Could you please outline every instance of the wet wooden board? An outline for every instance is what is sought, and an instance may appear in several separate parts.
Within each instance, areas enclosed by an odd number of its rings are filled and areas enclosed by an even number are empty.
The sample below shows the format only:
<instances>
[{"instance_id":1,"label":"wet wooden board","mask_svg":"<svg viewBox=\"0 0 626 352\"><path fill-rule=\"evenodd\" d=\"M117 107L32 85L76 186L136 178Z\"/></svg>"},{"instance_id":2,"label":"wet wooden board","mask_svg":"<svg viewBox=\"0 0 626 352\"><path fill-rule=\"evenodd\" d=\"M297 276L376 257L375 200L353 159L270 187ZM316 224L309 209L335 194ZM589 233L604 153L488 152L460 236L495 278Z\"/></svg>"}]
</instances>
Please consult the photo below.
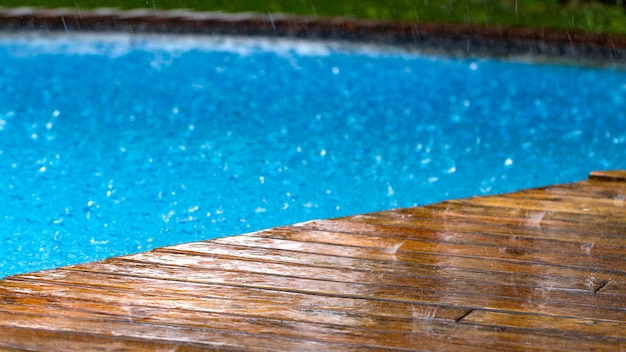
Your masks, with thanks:
<instances>
[{"instance_id":1,"label":"wet wooden board","mask_svg":"<svg viewBox=\"0 0 626 352\"><path fill-rule=\"evenodd\" d=\"M243 235L161 248L149 252L53 270L10 277L0 280L0 350L78 351L97 350L134 351L174 350L333 351L375 351L438 350L454 351L515 350L584 350L615 351L626 350L626 171L593 172L588 180L501 195L447 201L433 205L310 222Z\"/></svg>"}]
</instances>

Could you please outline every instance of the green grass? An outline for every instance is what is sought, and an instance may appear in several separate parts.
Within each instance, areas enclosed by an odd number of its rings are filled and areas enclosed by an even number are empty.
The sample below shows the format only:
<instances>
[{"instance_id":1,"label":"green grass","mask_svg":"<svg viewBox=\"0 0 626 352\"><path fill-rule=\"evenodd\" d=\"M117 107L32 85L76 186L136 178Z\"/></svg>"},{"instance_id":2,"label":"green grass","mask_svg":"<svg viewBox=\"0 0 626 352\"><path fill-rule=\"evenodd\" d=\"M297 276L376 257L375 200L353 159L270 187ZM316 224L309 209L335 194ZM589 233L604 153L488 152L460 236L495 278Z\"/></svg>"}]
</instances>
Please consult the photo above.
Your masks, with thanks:
<instances>
[{"instance_id":1,"label":"green grass","mask_svg":"<svg viewBox=\"0 0 626 352\"><path fill-rule=\"evenodd\" d=\"M602 33L626 34L626 11L619 7L581 0L571 0L566 6L559 5L556 0L550 1L522 0L472 0L468 1L448 0L274 0L267 1L249 0L51 0L0 0L0 6L10 7L23 6L86 8L104 7L173 9L182 8L205 11L277 13L278 12L320 17L338 16L355 18L384 19L424 22L462 23L550 28Z\"/></svg>"}]
</instances>

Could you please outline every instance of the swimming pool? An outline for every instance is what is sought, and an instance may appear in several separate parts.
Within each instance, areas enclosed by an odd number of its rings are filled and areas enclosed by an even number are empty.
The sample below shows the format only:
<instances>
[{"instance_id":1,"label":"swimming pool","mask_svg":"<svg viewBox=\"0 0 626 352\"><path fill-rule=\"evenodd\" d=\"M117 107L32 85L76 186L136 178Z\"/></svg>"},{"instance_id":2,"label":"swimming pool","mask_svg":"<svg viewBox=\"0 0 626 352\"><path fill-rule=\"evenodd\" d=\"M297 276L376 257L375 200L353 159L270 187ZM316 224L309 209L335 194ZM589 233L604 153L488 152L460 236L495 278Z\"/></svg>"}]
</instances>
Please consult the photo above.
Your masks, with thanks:
<instances>
[{"instance_id":1,"label":"swimming pool","mask_svg":"<svg viewBox=\"0 0 626 352\"><path fill-rule=\"evenodd\" d=\"M180 37L147 35L85 34L35 36L24 34L0 38L0 87L0 203L5 206L0 218L1 257L0 276L144 251L159 246L201 240L309 220L425 204L445 199L496 193L585 178L590 170L625 167L626 155L626 71L467 58L463 59L430 56L396 50L323 42L217 37Z\"/></svg>"}]
</instances>

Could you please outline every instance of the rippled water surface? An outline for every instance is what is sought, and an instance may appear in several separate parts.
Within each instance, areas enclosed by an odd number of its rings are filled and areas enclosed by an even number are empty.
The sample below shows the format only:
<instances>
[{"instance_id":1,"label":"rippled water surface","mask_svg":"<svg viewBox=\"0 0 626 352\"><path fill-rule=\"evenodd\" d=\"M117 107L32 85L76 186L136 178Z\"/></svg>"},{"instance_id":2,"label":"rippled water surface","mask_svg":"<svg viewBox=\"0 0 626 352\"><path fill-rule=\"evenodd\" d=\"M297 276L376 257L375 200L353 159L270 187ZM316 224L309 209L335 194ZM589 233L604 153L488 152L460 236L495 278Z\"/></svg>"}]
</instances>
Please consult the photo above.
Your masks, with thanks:
<instances>
[{"instance_id":1,"label":"rippled water surface","mask_svg":"<svg viewBox=\"0 0 626 352\"><path fill-rule=\"evenodd\" d=\"M473 59L456 59L325 43L254 39L101 35L69 35L38 38L20 35L0 38L0 204L4 205L0 217L0 276L148 250L155 247L224 236L308 220L425 204L446 199L503 192L587 178L588 171L626 167L626 73L622 71Z\"/></svg>"}]
</instances>

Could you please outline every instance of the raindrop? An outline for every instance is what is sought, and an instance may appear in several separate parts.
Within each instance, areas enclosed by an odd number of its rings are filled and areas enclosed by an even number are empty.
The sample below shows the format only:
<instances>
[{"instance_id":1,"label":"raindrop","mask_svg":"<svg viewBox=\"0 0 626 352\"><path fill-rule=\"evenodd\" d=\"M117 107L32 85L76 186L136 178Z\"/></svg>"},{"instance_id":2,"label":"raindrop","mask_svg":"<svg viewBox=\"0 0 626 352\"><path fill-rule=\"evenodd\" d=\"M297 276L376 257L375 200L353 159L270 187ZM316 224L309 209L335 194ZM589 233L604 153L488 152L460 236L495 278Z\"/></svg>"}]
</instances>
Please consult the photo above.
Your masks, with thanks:
<instances>
[{"instance_id":1,"label":"raindrop","mask_svg":"<svg viewBox=\"0 0 626 352\"><path fill-rule=\"evenodd\" d=\"M271 23L271 25L273 30L276 31L276 27L275 24L274 19L271 12L268 12L268 16Z\"/></svg>"},{"instance_id":2,"label":"raindrop","mask_svg":"<svg viewBox=\"0 0 626 352\"><path fill-rule=\"evenodd\" d=\"M456 167L454 166L450 167L449 169L445 170L445 173L452 174L450 173L455 173L456 171Z\"/></svg>"},{"instance_id":3,"label":"raindrop","mask_svg":"<svg viewBox=\"0 0 626 352\"><path fill-rule=\"evenodd\" d=\"M590 243L585 243L580 245L580 248L585 251L586 254L589 255L591 254L591 251L594 245L594 243L592 242Z\"/></svg>"},{"instance_id":4,"label":"raindrop","mask_svg":"<svg viewBox=\"0 0 626 352\"><path fill-rule=\"evenodd\" d=\"M546 213L545 211L543 212L534 212L530 214L529 213L527 224L531 227L537 228L541 228L541 223Z\"/></svg>"}]
</instances>

